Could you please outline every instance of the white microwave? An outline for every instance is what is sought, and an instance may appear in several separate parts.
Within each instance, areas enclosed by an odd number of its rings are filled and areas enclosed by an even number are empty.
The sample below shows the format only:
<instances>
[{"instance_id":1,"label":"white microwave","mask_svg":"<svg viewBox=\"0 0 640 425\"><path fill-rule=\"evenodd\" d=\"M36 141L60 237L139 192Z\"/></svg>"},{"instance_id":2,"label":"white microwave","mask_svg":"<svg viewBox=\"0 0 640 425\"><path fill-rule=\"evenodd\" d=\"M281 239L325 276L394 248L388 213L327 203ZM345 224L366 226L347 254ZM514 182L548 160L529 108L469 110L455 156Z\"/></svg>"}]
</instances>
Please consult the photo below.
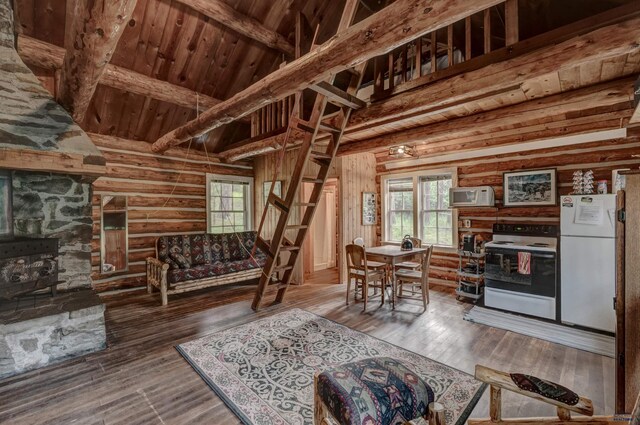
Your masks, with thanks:
<instances>
[{"instance_id":1,"label":"white microwave","mask_svg":"<svg viewBox=\"0 0 640 425\"><path fill-rule=\"evenodd\" d=\"M479 187L450 188L449 193L449 203L450 207L491 207L495 205L495 196L493 188L490 186L483 186Z\"/></svg>"}]
</instances>

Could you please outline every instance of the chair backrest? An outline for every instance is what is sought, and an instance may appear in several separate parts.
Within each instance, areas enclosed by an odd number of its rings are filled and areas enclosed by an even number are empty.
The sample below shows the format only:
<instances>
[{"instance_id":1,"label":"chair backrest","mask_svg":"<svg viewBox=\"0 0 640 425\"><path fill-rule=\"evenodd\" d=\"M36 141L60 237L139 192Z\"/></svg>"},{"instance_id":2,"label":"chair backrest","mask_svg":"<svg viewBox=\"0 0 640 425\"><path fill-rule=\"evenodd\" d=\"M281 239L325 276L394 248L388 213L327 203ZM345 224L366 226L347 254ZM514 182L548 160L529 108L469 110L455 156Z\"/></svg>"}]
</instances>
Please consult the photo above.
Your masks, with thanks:
<instances>
[{"instance_id":1,"label":"chair backrest","mask_svg":"<svg viewBox=\"0 0 640 425\"><path fill-rule=\"evenodd\" d=\"M412 243L414 248L420 248L422 247L422 243L421 239L413 237L412 237L408 239L410 239Z\"/></svg>"},{"instance_id":2,"label":"chair backrest","mask_svg":"<svg viewBox=\"0 0 640 425\"><path fill-rule=\"evenodd\" d=\"M363 246L355 244L347 244L346 247L347 267L350 269L355 269L364 271L366 273L367 269L365 248Z\"/></svg>"},{"instance_id":3,"label":"chair backrest","mask_svg":"<svg viewBox=\"0 0 640 425\"><path fill-rule=\"evenodd\" d=\"M358 237L354 238L352 243L356 245L363 246L363 247L365 246L365 242L363 238L361 237Z\"/></svg>"},{"instance_id":4,"label":"chair backrest","mask_svg":"<svg viewBox=\"0 0 640 425\"><path fill-rule=\"evenodd\" d=\"M432 254L433 250L433 245L428 245L422 257L422 270L421 283L424 285L428 285L429 273L429 268Z\"/></svg>"}]
</instances>

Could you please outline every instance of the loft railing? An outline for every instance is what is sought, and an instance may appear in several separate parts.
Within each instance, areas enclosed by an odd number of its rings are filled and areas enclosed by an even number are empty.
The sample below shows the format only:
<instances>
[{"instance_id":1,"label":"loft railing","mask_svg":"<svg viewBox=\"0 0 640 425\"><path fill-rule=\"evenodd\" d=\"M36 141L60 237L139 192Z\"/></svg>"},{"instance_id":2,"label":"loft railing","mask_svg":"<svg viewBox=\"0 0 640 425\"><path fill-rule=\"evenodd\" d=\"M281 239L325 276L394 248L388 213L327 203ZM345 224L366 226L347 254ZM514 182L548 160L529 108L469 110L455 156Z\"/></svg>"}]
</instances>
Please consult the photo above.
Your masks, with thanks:
<instances>
[{"instance_id":1,"label":"loft railing","mask_svg":"<svg viewBox=\"0 0 640 425\"><path fill-rule=\"evenodd\" d=\"M508 0L479 13L483 15L483 28L472 27L472 15L447 27L416 39L383 56L372 59L374 70L373 81L358 92L358 97L375 101L392 95L413 85L418 85L449 76L462 63L478 55L476 46L472 46L472 34L479 30L483 31L484 43L484 54L490 53L493 49L516 43L518 39L518 0ZM287 127L294 104L294 95L285 99L266 106L251 115L251 138L272 134ZM464 33L464 44L459 42L455 34ZM495 42L496 35L503 38L504 42ZM500 29L492 31L492 23ZM495 25L500 21L504 19L504 25Z\"/></svg>"},{"instance_id":2,"label":"loft railing","mask_svg":"<svg viewBox=\"0 0 640 425\"><path fill-rule=\"evenodd\" d=\"M251 138L256 137L264 134L271 133L284 128L288 127L290 117L294 108L295 100L295 95L292 95L284 99L268 105L251 114Z\"/></svg>"},{"instance_id":3,"label":"loft railing","mask_svg":"<svg viewBox=\"0 0 640 425\"><path fill-rule=\"evenodd\" d=\"M518 0L507 0L497 5L469 16L444 28L415 39L387 54L371 59L373 78L363 84L358 94L358 98L374 102L425 85L484 67L490 64L510 59L546 46L564 41L581 34L640 15L640 2L631 2L579 20L524 38L520 34L519 27ZM258 137L287 127L294 101L292 97L265 107L252 115L252 137ZM523 19L535 19L523 15Z\"/></svg>"},{"instance_id":4,"label":"loft railing","mask_svg":"<svg viewBox=\"0 0 640 425\"><path fill-rule=\"evenodd\" d=\"M382 99L410 88L450 76L467 70L462 64L482 55L486 55L495 50L515 44L519 41L518 8L518 0L506 0L506 1L433 32L417 38L387 54L373 59L373 81L359 93L358 98L368 98L373 101ZM483 46L474 46L474 40L483 39ZM477 37L479 31L483 37ZM482 21L481 25L473 24ZM472 17L482 18L472 20Z\"/></svg>"}]
</instances>

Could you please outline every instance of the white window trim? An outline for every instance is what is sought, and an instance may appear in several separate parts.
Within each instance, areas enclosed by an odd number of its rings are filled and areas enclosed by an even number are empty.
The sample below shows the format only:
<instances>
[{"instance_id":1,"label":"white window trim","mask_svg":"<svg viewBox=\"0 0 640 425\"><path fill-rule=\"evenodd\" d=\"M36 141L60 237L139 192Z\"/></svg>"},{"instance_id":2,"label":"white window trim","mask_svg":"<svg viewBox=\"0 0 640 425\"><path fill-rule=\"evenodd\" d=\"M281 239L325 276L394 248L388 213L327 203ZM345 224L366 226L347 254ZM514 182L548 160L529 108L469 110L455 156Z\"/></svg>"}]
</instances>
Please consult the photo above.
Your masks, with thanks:
<instances>
[{"instance_id":1,"label":"white window trim","mask_svg":"<svg viewBox=\"0 0 640 425\"><path fill-rule=\"evenodd\" d=\"M386 174L381 177L381 227L383 244L398 244L398 242L388 241L387 214L387 206L389 202L389 194L386 189L388 180L392 180L406 178L412 178L413 182L413 208L414 212L413 217L413 225L419 235L419 227L420 203L419 190L419 179L426 176L435 175L450 174L452 179L452 187L458 187L458 177L457 168L443 168L441 169L433 169L404 173ZM453 241L453 246L433 245L441 250L457 251L458 243L458 212L456 208L451 208L452 212Z\"/></svg>"},{"instance_id":2,"label":"white window trim","mask_svg":"<svg viewBox=\"0 0 640 425\"><path fill-rule=\"evenodd\" d=\"M248 194L249 198L246 203L247 213L247 230L254 230L253 212L254 196L254 177L219 174L214 174L206 173L206 215L207 233L210 233L211 229L211 192L210 187L212 180L216 180L230 182L237 182L248 183Z\"/></svg>"}]
</instances>

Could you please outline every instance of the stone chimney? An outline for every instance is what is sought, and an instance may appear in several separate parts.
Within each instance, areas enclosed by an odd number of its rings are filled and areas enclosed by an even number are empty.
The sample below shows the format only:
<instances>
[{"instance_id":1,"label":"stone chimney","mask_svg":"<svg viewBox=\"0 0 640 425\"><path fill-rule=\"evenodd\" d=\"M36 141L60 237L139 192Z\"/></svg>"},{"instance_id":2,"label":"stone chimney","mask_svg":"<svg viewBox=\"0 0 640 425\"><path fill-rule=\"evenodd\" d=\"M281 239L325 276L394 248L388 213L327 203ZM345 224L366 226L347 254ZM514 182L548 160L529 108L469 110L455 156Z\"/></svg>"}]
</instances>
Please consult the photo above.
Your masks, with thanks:
<instances>
[{"instance_id":1,"label":"stone chimney","mask_svg":"<svg viewBox=\"0 0 640 425\"><path fill-rule=\"evenodd\" d=\"M105 159L88 136L56 102L36 77L22 61L15 48L13 13L10 0L0 0L0 105L0 168L11 175L13 223L13 232L15 237L29 237L60 238L60 267L67 271L59 276L65 282L59 289L91 287L91 249L92 229L91 182L106 172Z\"/></svg>"}]
</instances>

